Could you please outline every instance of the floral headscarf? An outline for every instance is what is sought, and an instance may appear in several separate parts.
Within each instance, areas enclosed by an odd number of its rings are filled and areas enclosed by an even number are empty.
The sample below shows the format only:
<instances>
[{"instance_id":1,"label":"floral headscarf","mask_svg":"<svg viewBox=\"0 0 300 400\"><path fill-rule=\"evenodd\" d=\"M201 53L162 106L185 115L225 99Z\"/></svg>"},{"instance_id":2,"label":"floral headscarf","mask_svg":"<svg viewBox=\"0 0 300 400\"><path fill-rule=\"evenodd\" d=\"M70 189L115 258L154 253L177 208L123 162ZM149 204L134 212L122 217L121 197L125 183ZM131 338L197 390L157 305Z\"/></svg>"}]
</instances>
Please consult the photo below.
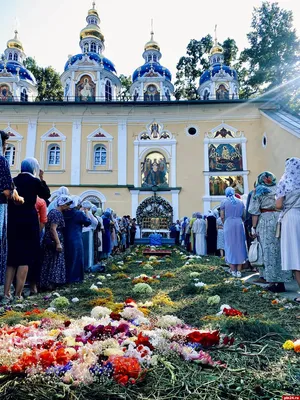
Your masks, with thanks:
<instances>
[{"instance_id":1,"label":"floral headscarf","mask_svg":"<svg viewBox=\"0 0 300 400\"><path fill-rule=\"evenodd\" d=\"M276 198L278 199L283 197L287 194L294 191L300 190L300 158L294 157L287 160L285 164L285 172L279 182L277 187L276 194Z\"/></svg>"},{"instance_id":2,"label":"floral headscarf","mask_svg":"<svg viewBox=\"0 0 300 400\"><path fill-rule=\"evenodd\" d=\"M237 202L237 200L235 196L235 190L231 187L227 187L225 191L225 193L226 197L230 200L232 204L236 204Z\"/></svg>"},{"instance_id":3,"label":"floral headscarf","mask_svg":"<svg viewBox=\"0 0 300 400\"><path fill-rule=\"evenodd\" d=\"M72 198L68 196L64 195L62 195L57 198L57 206L63 206L69 204L71 205L73 202Z\"/></svg>"},{"instance_id":4,"label":"floral headscarf","mask_svg":"<svg viewBox=\"0 0 300 400\"><path fill-rule=\"evenodd\" d=\"M71 197L71 198L73 202L70 207L71 209L75 208L79 206L81 202L81 200L79 196L74 195L72 196Z\"/></svg>"},{"instance_id":5,"label":"floral headscarf","mask_svg":"<svg viewBox=\"0 0 300 400\"><path fill-rule=\"evenodd\" d=\"M273 173L266 171L259 175L256 182L255 193L254 198L257 198L272 191L272 190L269 188L274 186L277 184L277 180L276 176Z\"/></svg>"}]
</instances>

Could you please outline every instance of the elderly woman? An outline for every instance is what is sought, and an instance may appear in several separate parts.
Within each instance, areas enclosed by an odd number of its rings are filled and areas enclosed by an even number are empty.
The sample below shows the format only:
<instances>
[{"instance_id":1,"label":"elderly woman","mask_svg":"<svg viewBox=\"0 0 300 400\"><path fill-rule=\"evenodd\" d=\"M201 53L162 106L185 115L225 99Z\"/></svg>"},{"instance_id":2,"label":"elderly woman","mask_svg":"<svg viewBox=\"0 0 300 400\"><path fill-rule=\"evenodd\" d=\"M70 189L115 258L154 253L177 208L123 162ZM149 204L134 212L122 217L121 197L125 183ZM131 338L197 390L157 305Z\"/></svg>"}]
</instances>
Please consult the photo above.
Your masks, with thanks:
<instances>
[{"instance_id":1,"label":"elderly woman","mask_svg":"<svg viewBox=\"0 0 300 400\"><path fill-rule=\"evenodd\" d=\"M215 214L210 210L208 211L207 220L207 254L210 255L215 255L217 250L217 225L216 223L217 219Z\"/></svg>"},{"instance_id":2,"label":"elderly woman","mask_svg":"<svg viewBox=\"0 0 300 400\"><path fill-rule=\"evenodd\" d=\"M98 224L94 235L94 257L96 265L100 261L102 254L103 239L102 236L104 229L102 216L103 212L101 208L97 208L94 214L94 217L98 220Z\"/></svg>"},{"instance_id":3,"label":"elderly woman","mask_svg":"<svg viewBox=\"0 0 300 400\"><path fill-rule=\"evenodd\" d=\"M45 234L43 240L43 248L44 254L41 272L41 288L53 290L58 285L66 283L66 271L64 249L64 241L63 230L65 226L63 211L67 210L73 202L70 196L63 195L58 197L57 202L57 207L48 213L48 220L45 227Z\"/></svg>"},{"instance_id":4,"label":"elderly woman","mask_svg":"<svg viewBox=\"0 0 300 400\"><path fill-rule=\"evenodd\" d=\"M276 192L276 207L283 210L280 217L282 225L281 232L281 253L282 269L285 271L294 271L295 279L300 287L300 228L300 159L295 157L286 160L285 172L278 184ZM300 297L293 299L298 303L300 303Z\"/></svg>"},{"instance_id":5,"label":"elderly woman","mask_svg":"<svg viewBox=\"0 0 300 400\"><path fill-rule=\"evenodd\" d=\"M57 200L59 196L63 195L68 196L70 195L69 190L67 187L63 186L59 188L57 192L57 197L54 198L51 202L48 207L48 214L53 208L54 210L57 206Z\"/></svg>"},{"instance_id":6,"label":"elderly woman","mask_svg":"<svg viewBox=\"0 0 300 400\"><path fill-rule=\"evenodd\" d=\"M82 233L82 228L87 227L91 225L91 221L88 217L88 211L83 212L79 210L81 205L79 196L72 196L72 203L69 210L64 211L63 215L65 223L64 238L65 251L66 273L67 278L66 279L67 283L82 282L84 278L84 253Z\"/></svg>"},{"instance_id":7,"label":"elderly woman","mask_svg":"<svg viewBox=\"0 0 300 400\"><path fill-rule=\"evenodd\" d=\"M264 267L263 272L265 281L273 284L267 288L274 292L284 292L285 288L284 283L291 280L291 274L281 270L280 242L276 237L276 225L280 214L277 212L275 203L276 183L276 177L270 172L265 171L258 176L255 192L251 197L248 211L252 216L252 235L258 237L262 247Z\"/></svg>"},{"instance_id":8,"label":"elderly woman","mask_svg":"<svg viewBox=\"0 0 300 400\"><path fill-rule=\"evenodd\" d=\"M24 204L18 206L13 202L9 202L8 209L8 227L7 231L8 243L8 255L4 293L7 299L11 297L10 292L12 282L16 275L16 282L15 295L17 299L22 300L22 293L29 270L29 280L36 280L37 271L34 271L39 253L40 241L40 232L38 216L35 206L37 197L45 198L50 197L49 188L42 184L41 180L36 176L39 176L39 162L34 158L27 158L21 164L21 173L13 179L14 183L18 190L18 192L24 199Z\"/></svg>"},{"instance_id":9,"label":"elderly woman","mask_svg":"<svg viewBox=\"0 0 300 400\"><path fill-rule=\"evenodd\" d=\"M226 262L230 265L232 276L240 278L241 274L242 264L246 261L247 257L246 240L243 219L244 210L245 208L243 202L235 197L235 192L233 188L229 187L225 191L226 199L220 204L220 212L222 221L224 225L224 242Z\"/></svg>"},{"instance_id":10,"label":"elderly woman","mask_svg":"<svg viewBox=\"0 0 300 400\"><path fill-rule=\"evenodd\" d=\"M195 247L196 255L206 255L206 223L202 218L201 214L198 211L196 214L196 221L194 222L192 230L195 237Z\"/></svg>"},{"instance_id":11,"label":"elderly woman","mask_svg":"<svg viewBox=\"0 0 300 400\"><path fill-rule=\"evenodd\" d=\"M105 211L102 217L103 221L104 231L102 236L103 240L103 258L106 258L110 256L112 250L111 235L111 225L113 224L111 220L111 214L109 211Z\"/></svg>"}]
</instances>

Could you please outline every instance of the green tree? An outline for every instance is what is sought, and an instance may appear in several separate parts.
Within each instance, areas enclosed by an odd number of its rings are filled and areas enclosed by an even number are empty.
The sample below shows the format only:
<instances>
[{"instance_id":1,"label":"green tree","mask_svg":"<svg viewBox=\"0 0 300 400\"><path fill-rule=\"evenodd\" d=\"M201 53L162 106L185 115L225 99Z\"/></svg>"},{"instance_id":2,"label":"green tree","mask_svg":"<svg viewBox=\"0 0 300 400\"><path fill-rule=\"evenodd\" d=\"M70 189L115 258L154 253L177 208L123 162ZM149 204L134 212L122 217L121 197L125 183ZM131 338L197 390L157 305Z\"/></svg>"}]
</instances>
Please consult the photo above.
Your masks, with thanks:
<instances>
[{"instance_id":1,"label":"green tree","mask_svg":"<svg viewBox=\"0 0 300 400\"><path fill-rule=\"evenodd\" d=\"M245 84L243 90L243 97L250 96L268 91L276 92L276 88L285 91L282 85L295 78L300 72L299 56L300 46L299 41L296 35L296 31L293 27L293 12L280 8L278 4L265 1L260 7L254 8L251 25L252 31L246 35L250 45L240 54L240 68L245 77Z\"/></svg>"},{"instance_id":2,"label":"green tree","mask_svg":"<svg viewBox=\"0 0 300 400\"><path fill-rule=\"evenodd\" d=\"M34 58L28 57L24 63L25 67L32 72L37 82L37 86L38 94L36 101L43 101L47 100L56 101L63 101L63 88L60 79L60 75L51 66L44 68L38 66Z\"/></svg>"},{"instance_id":3,"label":"green tree","mask_svg":"<svg viewBox=\"0 0 300 400\"><path fill-rule=\"evenodd\" d=\"M131 76L126 76L122 74L119 77L122 86L121 89L120 93L118 95L118 100L125 101L131 100L130 89L130 88L132 84L132 80Z\"/></svg>"},{"instance_id":4,"label":"green tree","mask_svg":"<svg viewBox=\"0 0 300 400\"><path fill-rule=\"evenodd\" d=\"M209 55L210 51L213 46L213 41L211 35L207 35L198 41L194 39L190 41L187 47L187 55L182 57L181 57L177 65L177 69L175 87L175 96L178 100L182 98L191 100L195 100L199 98L197 91L199 84L199 79L202 73L209 69ZM223 42L222 46L224 50L224 61L226 65L231 65L236 59L238 51L238 48L234 39L228 38Z\"/></svg>"}]
</instances>

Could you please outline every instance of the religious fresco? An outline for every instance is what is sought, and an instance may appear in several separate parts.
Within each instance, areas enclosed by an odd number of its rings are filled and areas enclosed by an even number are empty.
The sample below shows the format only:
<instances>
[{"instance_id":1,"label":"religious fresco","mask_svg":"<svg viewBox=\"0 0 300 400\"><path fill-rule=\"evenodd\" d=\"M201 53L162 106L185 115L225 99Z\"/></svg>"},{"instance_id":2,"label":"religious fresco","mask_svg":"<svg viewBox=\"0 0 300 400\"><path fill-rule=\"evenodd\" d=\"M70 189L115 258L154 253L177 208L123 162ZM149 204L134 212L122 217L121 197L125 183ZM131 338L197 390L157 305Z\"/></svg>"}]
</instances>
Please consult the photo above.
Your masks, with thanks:
<instances>
[{"instance_id":1,"label":"religious fresco","mask_svg":"<svg viewBox=\"0 0 300 400\"><path fill-rule=\"evenodd\" d=\"M222 171L239 171L243 170L242 151L240 144L221 144L217 145L211 144L209 146L209 171L213 172Z\"/></svg>"},{"instance_id":2,"label":"religious fresco","mask_svg":"<svg viewBox=\"0 0 300 400\"><path fill-rule=\"evenodd\" d=\"M79 101L95 101L96 84L92 81L91 77L87 75L84 75L76 85L75 92L76 100Z\"/></svg>"},{"instance_id":3,"label":"religious fresco","mask_svg":"<svg viewBox=\"0 0 300 400\"><path fill-rule=\"evenodd\" d=\"M227 187L232 187L234 188L236 193L242 195L244 194L244 185L243 176L212 176L214 177L210 177L209 181L210 193L211 196L221 196L225 195L225 191Z\"/></svg>"},{"instance_id":4,"label":"religious fresco","mask_svg":"<svg viewBox=\"0 0 300 400\"><path fill-rule=\"evenodd\" d=\"M161 153L157 152L152 152L145 157L144 162L141 163L142 183L141 187L147 187L151 188L152 186L156 185L160 187L169 187L169 163L167 163L165 157Z\"/></svg>"},{"instance_id":5,"label":"religious fresco","mask_svg":"<svg viewBox=\"0 0 300 400\"><path fill-rule=\"evenodd\" d=\"M0 101L3 101L12 100L12 94L8 85L4 84L0 86Z\"/></svg>"}]
</instances>

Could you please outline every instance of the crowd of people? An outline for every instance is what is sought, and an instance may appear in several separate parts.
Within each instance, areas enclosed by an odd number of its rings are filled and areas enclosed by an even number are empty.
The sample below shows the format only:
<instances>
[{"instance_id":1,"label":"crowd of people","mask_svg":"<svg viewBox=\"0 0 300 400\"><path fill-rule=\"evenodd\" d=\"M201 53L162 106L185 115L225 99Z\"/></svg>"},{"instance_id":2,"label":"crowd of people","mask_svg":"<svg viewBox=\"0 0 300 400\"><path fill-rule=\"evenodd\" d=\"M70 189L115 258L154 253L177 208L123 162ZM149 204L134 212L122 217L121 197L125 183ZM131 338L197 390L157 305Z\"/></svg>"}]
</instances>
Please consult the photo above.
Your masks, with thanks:
<instances>
[{"instance_id":1,"label":"crowd of people","mask_svg":"<svg viewBox=\"0 0 300 400\"><path fill-rule=\"evenodd\" d=\"M198 255L217 255L224 257L233 277L241 278L243 266L247 265L251 267L248 260L248 251L252 241L257 238L261 246L262 252L262 265L258 267L259 277L255 282L268 285L267 289L275 293L286 292L285 283L290 282L294 278L300 287L300 159L295 157L286 160L285 171L279 182L273 173L266 171L258 176L253 189L245 199L238 195L232 187L228 187L225 192L226 198L215 211L210 210L206 216L195 212L191 218L184 217L180 223L182 244L188 251ZM278 226L281 226L281 235L277 234ZM300 304L300 296L294 299Z\"/></svg>"},{"instance_id":2,"label":"crowd of people","mask_svg":"<svg viewBox=\"0 0 300 400\"><path fill-rule=\"evenodd\" d=\"M11 287L14 287L14 297L22 302L24 285L28 282L31 295L43 289L49 290L66 283L82 282L87 264L84 260L84 231L92 231L94 246L93 262L100 272L103 267L102 261L134 244L137 228L136 220L127 216L120 217L109 207L104 212L89 201L83 201L77 196L71 196L67 187L61 187L54 200L50 203L51 194L37 160L29 157L21 162L21 173L12 179L9 165L5 157L6 143L9 137L4 131L0 131L0 283L4 285L3 303L12 301ZM270 172L264 172L259 175L253 189L244 202L231 186L225 190L226 197L217 209L206 214L194 213L190 219L186 217L172 225L170 230L176 244L184 246L187 251L199 255L217 255L224 257L233 277L241 278L243 266L248 262L248 251L251 241L257 238L261 245L263 256L263 267L259 268L259 277L257 282L268 284L268 289L275 292L285 292L285 283L293 279L293 274L300 287L300 158L287 159L284 173L278 184L276 177ZM281 236L275 235L279 221L281 228Z\"/></svg>"},{"instance_id":3,"label":"crowd of people","mask_svg":"<svg viewBox=\"0 0 300 400\"><path fill-rule=\"evenodd\" d=\"M118 217L110 207L103 212L89 201L81 202L80 197L70 195L68 188L64 187L60 188L54 200L50 202L51 194L37 160L33 158L28 158L22 161L20 174L12 178L9 165L5 157L6 143L9 137L4 131L0 131L0 272L0 282L4 287L4 296L1 303L7 303L15 299L22 302L24 286L28 283L32 295L43 289L51 290L60 285L67 283L82 282L87 264L84 260L84 230L92 231L94 245L93 264L100 272L104 267L101 260L111 257L114 253L123 251L133 244L137 228L135 219L128 216ZM14 299L11 291L14 286Z\"/></svg>"}]
</instances>

